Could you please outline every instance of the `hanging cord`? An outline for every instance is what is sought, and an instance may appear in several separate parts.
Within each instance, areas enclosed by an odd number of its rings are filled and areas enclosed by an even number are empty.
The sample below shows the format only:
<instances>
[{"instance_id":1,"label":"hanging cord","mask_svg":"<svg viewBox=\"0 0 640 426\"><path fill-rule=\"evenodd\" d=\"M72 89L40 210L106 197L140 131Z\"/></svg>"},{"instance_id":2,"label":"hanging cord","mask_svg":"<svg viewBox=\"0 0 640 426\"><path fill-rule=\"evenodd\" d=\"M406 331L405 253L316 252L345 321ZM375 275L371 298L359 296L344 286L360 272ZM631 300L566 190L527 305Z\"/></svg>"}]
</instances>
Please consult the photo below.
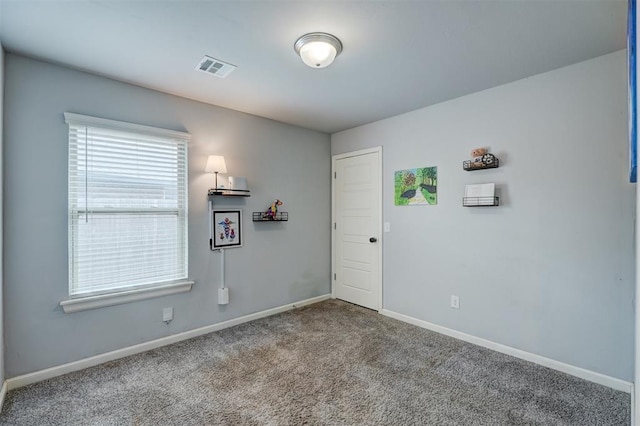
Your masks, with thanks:
<instances>
[{"instance_id":1,"label":"hanging cord","mask_svg":"<svg viewBox=\"0 0 640 426\"><path fill-rule=\"evenodd\" d=\"M209 229L209 245L211 251L219 251L221 256L220 257L221 266L220 264L221 277L221 289L225 289L225 252L224 248L214 249L213 246L213 240L214 236L213 231L213 210L212 201L208 202L209 217L208 215Z\"/></svg>"},{"instance_id":2,"label":"hanging cord","mask_svg":"<svg viewBox=\"0 0 640 426\"><path fill-rule=\"evenodd\" d=\"M214 251L213 250L213 237L214 239L213 230L213 223L212 225L213 219L213 212L212 201L208 201L208 215L209 235L209 242L210 250Z\"/></svg>"},{"instance_id":3,"label":"hanging cord","mask_svg":"<svg viewBox=\"0 0 640 426\"><path fill-rule=\"evenodd\" d=\"M224 249L220 249L221 259L221 289L224 289L225 287L225 251Z\"/></svg>"}]
</instances>

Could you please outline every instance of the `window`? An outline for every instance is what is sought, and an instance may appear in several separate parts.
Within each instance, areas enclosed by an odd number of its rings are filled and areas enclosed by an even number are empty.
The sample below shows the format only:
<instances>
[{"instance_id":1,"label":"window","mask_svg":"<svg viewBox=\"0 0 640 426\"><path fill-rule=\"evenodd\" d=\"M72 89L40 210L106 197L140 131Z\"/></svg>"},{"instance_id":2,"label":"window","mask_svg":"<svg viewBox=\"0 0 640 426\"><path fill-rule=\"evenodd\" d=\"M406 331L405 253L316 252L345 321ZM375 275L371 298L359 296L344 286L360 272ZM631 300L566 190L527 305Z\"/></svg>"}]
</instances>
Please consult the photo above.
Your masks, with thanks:
<instances>
[{"instance_id":1,"label":"window","mask_svg":"<svg viewBox=\"0 0 640 426\"><path fill-rule=\"evenodd\" d=\"M188 210L187 171L187 144L190 139L189 134L68 113L64 115L69 127L69 174L68 189L69 263L69 293L72 298L161 287L186 281L188 274L187 214Z\"/></svg>"}]
</instances>

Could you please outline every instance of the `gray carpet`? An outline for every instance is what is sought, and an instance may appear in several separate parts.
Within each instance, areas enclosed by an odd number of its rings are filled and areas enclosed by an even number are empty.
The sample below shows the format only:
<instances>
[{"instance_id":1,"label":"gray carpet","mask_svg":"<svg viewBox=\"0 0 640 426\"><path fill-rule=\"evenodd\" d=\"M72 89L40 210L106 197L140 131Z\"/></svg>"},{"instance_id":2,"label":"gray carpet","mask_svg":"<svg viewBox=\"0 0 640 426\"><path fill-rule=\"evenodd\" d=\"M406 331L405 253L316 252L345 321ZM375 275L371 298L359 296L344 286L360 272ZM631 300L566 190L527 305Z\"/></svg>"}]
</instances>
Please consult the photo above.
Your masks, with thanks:
<instances>
[{"instance_id":1,"label":"gray carpet","mask_svg":"<svg viewBox=\"0 0 640 426\"><path fill-rule=\"evenodd\" d=\"M4 425L578 425L630 425L630 399L629 395L511 357L409 325L343 302L330 300L60 377L9 392L0 421Z\"/></svg>"}]
</instances>

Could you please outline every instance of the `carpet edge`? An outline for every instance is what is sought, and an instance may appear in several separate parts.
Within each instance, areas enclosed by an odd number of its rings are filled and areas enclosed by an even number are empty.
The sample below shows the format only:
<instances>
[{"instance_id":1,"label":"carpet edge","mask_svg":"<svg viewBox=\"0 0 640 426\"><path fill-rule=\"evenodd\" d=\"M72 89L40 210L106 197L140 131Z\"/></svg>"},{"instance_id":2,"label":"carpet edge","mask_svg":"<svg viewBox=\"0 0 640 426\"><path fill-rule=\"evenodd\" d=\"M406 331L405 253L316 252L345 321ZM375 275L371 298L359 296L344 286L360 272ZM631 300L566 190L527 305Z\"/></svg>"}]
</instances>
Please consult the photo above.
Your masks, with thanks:
<instances>
[{"instance_id":1,"label":"carpet edge","mask_svg":"<svg viewBox=\"0 0 640 426\"><path fill-rule=\"evenodd\" d=\"M213 332L277 314L330 299L332 294L323 295L283 305L214 324L186 331L135 345L130 346L57 366L6 379L0 392L0 412L4 396L7 391L15 389L45 380L98 365L121 358L172 344Z\"/></svg>"},{"instance_id":2,"label":"carpet edge","mask_svg":"<svg viewBox=\"0 0 640 426\"><path fill-rule=\"evenodd\" d=\"M620 379L548 358L529 352L498 343L435 324L409 316L385 309L379 313L388 317L404 322L460 340L480 346L527 361L595 383L620 391L631 394L634 388L634 384Z\"/></svg>"}]
</instances>

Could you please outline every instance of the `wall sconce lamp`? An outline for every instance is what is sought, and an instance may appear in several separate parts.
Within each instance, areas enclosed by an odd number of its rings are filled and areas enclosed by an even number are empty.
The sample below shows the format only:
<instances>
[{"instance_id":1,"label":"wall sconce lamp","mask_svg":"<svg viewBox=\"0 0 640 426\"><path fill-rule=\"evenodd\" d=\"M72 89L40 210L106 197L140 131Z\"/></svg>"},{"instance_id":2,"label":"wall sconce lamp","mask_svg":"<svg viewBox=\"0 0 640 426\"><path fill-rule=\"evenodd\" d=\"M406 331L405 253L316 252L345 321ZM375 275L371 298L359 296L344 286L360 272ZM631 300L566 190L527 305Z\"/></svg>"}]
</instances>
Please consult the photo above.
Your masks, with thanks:
<instances>
[{"instance_id":1,"label":"wall sconce lamp","mask_svg":"<svg viewBox=\"0 0 640 426\"><path fill-rule=\"evenodd\" d=\"M215 155L209 155L204 172L215 173L215 188L217 191L218 187L217 181L218 173L227 173L226 164L223 156Z\"/></svg>"},{"instance_id":2,"label":"wall sconce lamp","mask_svg":"<svg viewBox=\"0 0 640 426\"><path fill-rule=\"evenodd\" d=\"M343 47L341 41L336 37L327 33L315 32L303 35L294 43L294 49L298 54L306 65L313 68L323 68L329 66L341 52Z\"/></svg>"}]
</instances>

